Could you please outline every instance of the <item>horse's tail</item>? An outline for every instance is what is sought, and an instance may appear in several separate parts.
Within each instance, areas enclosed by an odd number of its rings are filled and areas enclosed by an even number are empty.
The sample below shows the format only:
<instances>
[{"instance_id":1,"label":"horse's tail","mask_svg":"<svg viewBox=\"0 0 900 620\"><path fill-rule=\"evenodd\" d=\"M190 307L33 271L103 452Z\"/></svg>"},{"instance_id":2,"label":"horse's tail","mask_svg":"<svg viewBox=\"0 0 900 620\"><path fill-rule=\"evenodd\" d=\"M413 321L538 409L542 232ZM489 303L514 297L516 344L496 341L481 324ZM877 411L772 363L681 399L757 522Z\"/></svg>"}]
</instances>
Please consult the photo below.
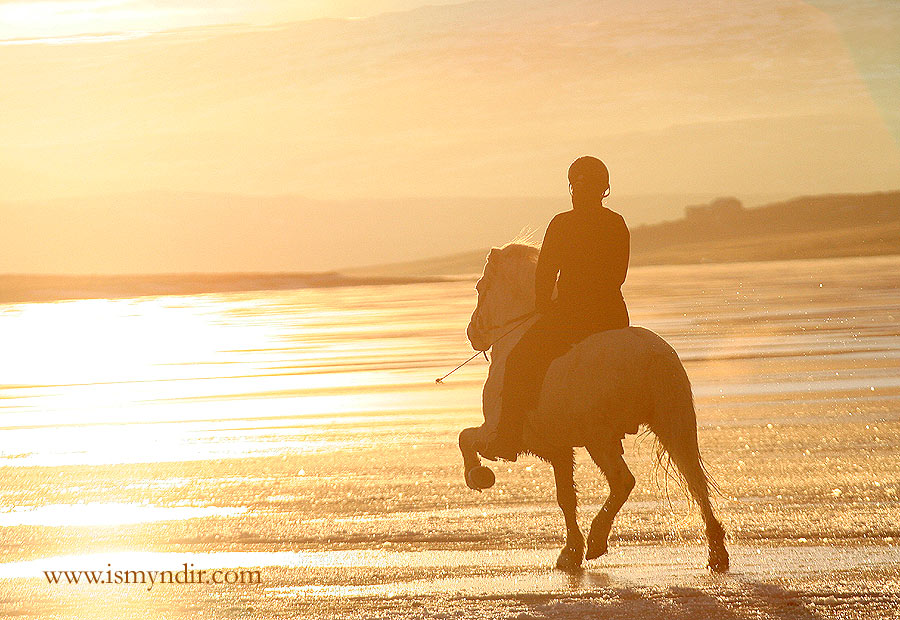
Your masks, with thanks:
<instances>
[{"instance_id":1,"label":"horse's tail","mask_svg":"<svg viewBox=\"0 0 900 620\"><path fill-rule=\"evenodd\" d=\"M656 458L658 467L664 470L667 480L672 479L685 489L694 500L703 505L709 501L710 490L720 491L706 469L699 451L696 416L691 387L686 371L674 350L669 354L658 356L654 364L656 372L651 372L652 409L648 426L656 437ZM679 475L672 475L673 468Z\"/></svg>"}]
</instances>

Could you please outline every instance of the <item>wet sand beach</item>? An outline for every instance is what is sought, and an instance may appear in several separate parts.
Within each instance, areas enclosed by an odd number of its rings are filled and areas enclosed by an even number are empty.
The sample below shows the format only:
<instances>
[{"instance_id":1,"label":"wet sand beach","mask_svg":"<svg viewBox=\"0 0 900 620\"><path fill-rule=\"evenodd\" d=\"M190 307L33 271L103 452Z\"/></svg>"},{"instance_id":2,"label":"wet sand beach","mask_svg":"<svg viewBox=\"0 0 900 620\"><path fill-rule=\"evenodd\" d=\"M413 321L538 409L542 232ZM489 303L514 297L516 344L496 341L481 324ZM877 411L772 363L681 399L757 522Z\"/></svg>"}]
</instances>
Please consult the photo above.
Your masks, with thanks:
<instances>
[{"instance_id":1,"label":"wet sand beach","mask_svg":"<svg viewBox=\"0 0 900 620\"><path fill-rule=\"evenodd\" d=\"M434 380L471 354L463 332L475 302L474 281L87 300L0 305L0 425L5 440L0 445L0 616L25 618L761 618L900 618L900 256L633 268L624 291L634 323L657 331L678 350L694 385L702 456L722 491L717 501L733 558L727 575L708 573L699 515L653 465L652 439L629 435L623 445L638 484L614 525L609 554L570 575L551 568L565 536L550 467L532 457L494 466L498 484L481 494L465 487L456 437L461 428L481 423L480 393L487 362L476 359L438 386ZM60 583L49 583L45 571L133 571L181 571L258 572L259 583L122 584L69 582L71 574L57 573ZM583 450L576 452L582 530L586 530L607 493L604 481Z\"/></svg>"}]
</instances>

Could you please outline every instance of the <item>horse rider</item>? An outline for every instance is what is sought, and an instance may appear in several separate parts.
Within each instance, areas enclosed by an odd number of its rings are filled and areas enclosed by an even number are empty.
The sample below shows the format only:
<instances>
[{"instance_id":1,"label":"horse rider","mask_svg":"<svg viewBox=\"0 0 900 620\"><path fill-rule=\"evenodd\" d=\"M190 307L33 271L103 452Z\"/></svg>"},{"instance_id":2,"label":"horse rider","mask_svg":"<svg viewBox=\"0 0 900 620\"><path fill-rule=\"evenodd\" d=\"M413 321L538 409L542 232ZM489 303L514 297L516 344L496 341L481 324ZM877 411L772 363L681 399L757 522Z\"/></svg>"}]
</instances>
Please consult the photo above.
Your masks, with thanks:
<instances>
[{"instance_id":1,"label":"horse rider","mask_svg":"<svg viewBox=\"0 0 900 620\"><path fill-rule=\"evenodd\" d=\"M567 171L573 209L557 214L549 223L542 244L535 275L535 309L540 317L513 348L506 362L502 389L501 410L497 431L480 450L485 458L515 461L522 448L522 433L528 413L536 408L544 377L552 361L589 335L600 331L629 327L629 317L621 290L627 271L630 249L630 233L622 216L602 205L610 190L608 168L596 157L584 156L575 160ZM551 298L555 287L557 291L556 299Z\"/></svg>"}]
</instances>

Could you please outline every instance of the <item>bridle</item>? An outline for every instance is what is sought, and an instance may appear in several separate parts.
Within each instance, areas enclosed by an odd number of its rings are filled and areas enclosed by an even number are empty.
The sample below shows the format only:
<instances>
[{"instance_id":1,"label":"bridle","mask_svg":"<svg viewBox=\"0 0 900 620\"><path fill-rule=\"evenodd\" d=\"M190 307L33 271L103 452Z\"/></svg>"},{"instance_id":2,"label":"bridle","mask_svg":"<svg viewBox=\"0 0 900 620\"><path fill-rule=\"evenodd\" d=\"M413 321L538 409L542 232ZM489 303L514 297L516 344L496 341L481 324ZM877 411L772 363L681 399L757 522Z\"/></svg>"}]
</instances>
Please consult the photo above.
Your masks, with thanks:
<instances>
[{"instance_id":1,"label":"bridle","mask_svg":"<svg viewBox=\"0 0 900 620\"><path fill-rule=\"evenodd\" d=\"M478 355L483 354L486 361L490 361L487 355L487 350L500 340L516 329L526 320L532 317L537 311L534 310L514 317L498 325L490 326L486 329L492 331L496 329L500 329L514 323L515 325L492 341L486 350L478 351L469 358L460 364L452 370L441 377L435 379L435 383L441 384L445 378L463 366L477 357Z\"/></svg>"}]
</instances>

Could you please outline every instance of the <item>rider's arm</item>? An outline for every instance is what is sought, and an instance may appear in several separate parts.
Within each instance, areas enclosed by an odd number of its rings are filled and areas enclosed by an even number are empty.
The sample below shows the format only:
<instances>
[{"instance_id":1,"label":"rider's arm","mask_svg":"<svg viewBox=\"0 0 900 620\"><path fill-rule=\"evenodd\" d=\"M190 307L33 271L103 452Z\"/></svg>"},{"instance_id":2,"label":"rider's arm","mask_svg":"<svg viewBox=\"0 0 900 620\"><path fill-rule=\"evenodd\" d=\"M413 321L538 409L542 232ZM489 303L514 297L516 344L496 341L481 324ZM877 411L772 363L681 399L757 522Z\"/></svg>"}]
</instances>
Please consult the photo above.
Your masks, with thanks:
<instances>
[{"instance_id":1,"label":"rider's arm","mask_svg":"<svg viewBox=\"0 0 900 620\"><path fill-rule=\"evenodd\" d=\"M538 312L545 312L552 307L552 296L560 267L559 254L559 245L561 241L559 231L558 215L549 223L542 244L536 269L535 280L535 307Z\"/></svg>"},{"instance_id":2,"label":"rider's arm","mask_svg":"<svg viewBox=\"0 0 900 620\"><path fill-rule=\"evenodd\" d=\"M611 235L610 243L612 247L610 269L608 273L609 277L609 281L613 286L620 287L625 281L630 255L630 233L623 218L619 216L613 235Z\"/></svg>"}]
</instances>

